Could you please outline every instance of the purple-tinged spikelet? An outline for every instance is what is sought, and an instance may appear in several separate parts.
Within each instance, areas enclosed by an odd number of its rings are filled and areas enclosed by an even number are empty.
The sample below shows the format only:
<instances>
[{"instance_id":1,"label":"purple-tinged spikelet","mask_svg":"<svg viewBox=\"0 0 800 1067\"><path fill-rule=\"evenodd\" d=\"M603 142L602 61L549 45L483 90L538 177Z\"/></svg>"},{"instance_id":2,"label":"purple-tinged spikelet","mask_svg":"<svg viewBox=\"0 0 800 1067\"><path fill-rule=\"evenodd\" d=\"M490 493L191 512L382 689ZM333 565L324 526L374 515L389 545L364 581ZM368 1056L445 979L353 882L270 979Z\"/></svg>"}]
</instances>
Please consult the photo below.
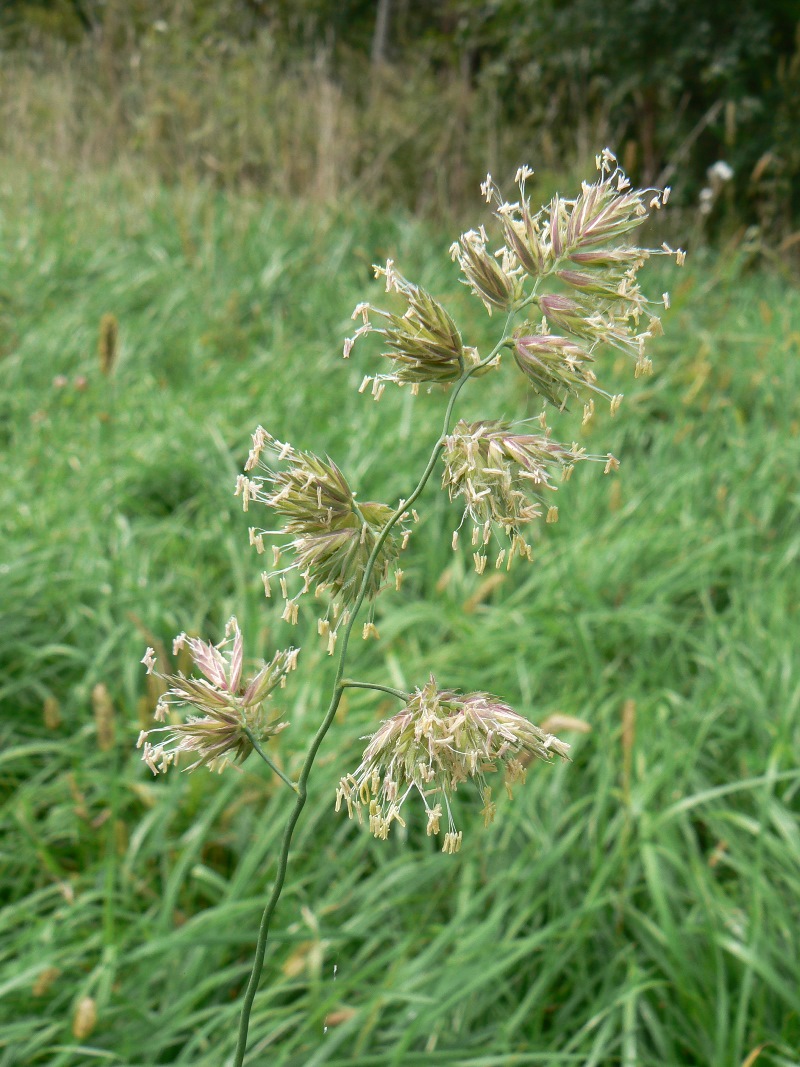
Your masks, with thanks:
<instances>
[{"instance_id":1,"label":"purple-tinged spikelet","mask_svg":"<svg viewBox=\"0 0 800 1067\"><path fill-rule=\"evenodd\" d=\"M190 771L202 765L220 772L227 764L244 760L253 748L247 729L262 743L289 725L269 719L265 706L275 688L284 686L289 672L295 668L299 651L293 648L278 652L247 681L243 681L243 640L236 618L232 616L226 627L226 638L217 645L181 634L173 642L174 654L186 647L202 677L157 674L168 688L156 708L155 719L165 723L170 705L187 706L200 714L190 714L186 720L141 732L136 747L143 747L143 760L155 774L166 771L185 752L195 761L184 769ZM142 660L150 674L154 672L156 656L149 647ZM149 738L162 734L164 738L153 743Z\"/></svg>"},{"instance_id":2,"label":"purple-tinged spikelet","mask_svg":"<svg viewBox=\"0 0 800 1067\"><path fill-rule=\"evenodd\" d=\"M525 166L516 173L521 199L516 203L506 202L489 175L481 189L489 202L494 201L506 244L492 256L516 264L511 274L521 282L520 271L535 280L533 290L525 297L520 290L510 303L502 305L518 310L529 307L538 308L543 317L540 324L529 320L517 333L515 361L541 395L561 408L569 395L577 395L585 388L610 396L597 388L594 371L588 366L597 358L597 349L608 344L634 357L636 376L651 371L651 361L644 355L647 341L661 332L660 318L651 311L653 304L641 291L636 275L652 254L674 255L680 266L685 253L668 248L652 249L626 245L630 234L666 203L669 190L634 189L608 148L596 158L600 177L593 183L583 183L579 195L572 201L556 195L549 204L534 212L525 193L525 181L533 172ZM537 292L545 280L561 286L565 291ZM658 304L669 306L667 293ZM611 398L615 409L621 398ZM553 332L565 335L549 340ZM482 300L485 295L473 284Z\"/></svg>"}]
</instances>

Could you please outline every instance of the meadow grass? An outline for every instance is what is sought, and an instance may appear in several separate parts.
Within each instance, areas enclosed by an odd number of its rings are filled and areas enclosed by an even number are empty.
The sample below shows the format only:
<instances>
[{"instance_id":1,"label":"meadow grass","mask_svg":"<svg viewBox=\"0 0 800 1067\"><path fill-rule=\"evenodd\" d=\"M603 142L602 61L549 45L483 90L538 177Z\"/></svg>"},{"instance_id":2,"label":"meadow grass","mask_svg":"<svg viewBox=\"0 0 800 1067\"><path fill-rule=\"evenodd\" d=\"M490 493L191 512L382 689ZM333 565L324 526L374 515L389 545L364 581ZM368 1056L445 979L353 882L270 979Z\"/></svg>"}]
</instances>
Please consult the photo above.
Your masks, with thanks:
<instances>
[{"instance_id":1,"label":"meadow grass","mask_svg":"<svg viewBox=\"0 0 800 1067\"><path fill-rule=\"evenodd\" d=\"M603 93L588 100L579 75L558 78L543 97L517 109L513 119L507 117L495 77L472 78L459 62L435 60L431 42L416 41L406 62L373 64L355 47L334 60L324 33L302 43L302 17L291 33L294 42L277 42L266 27L250 37L239 19L235 32L200 33L190 10L173 9L168 20L147 27L127 2L107 7L104 27L69 44L42 33L27 44L12 43L0 22L0 151L34 170L49 166L63 173L89 174L112 165L141 167L167 183L202 178L222 189L252 188L286 199L302 198L329 205L370 203L392 212L400 204L419 213L448 218L474 203L474 189L489 169L498 174L516 168L521 145L536 155L541 186L560 180L566 168L590 166L597 149L617 127ZM625 137L635 160L637 133ZM569 124L553 121L562 112L571 115Z\"/></svg>"},{"instance_id":2,"label":"meadow grass","mask_svg":"<svg viewBox=\"0 0 800 1067\"><path fill-rule=\"evenodd\" d=\"M350 675L410 689L434 671L440 685L494 691L536 722L559 712L585 720L591 732L561 732L573 745L573 763L535 768L485 832L472 796L460 796L464 846L456 858L440 854L417 819L382 843L332 811L336 781L358 762L362 738L394 705L375 694L350 691L313 772L252 1018L249 1063L284 1065L607 1065L670 1067L800 1064L800 803L800 680L797 657L800 535L800 298L782 282L699 254L687 274L655 277L674 297L653 378L634 383L630 367L608 359L609 391L627 393L616 420L599 414L579 439L591 451L620 455L623 469L614 478L581 467L560 493L560 523L538 531L534 564L479 578L449 544L458 512L432 484L403 564L407 580L376 605L380 642L356 643ZM370 265L391 254L405 274L449 299L474 344L492 337L491 325L459 284L445 251L451 237L413 220L215 194L200 184L169 190L120 178L26 179L11 174L0 189L0 444L4 472L0 513L0 1065L221 1065L232 1054L241 995L287 809L285 788L252 758L239 773L150 776L132 746L153 705L139 657L183 629L216 638L235 611L255 656L293 642L304 649L283 701L291 727L275 741L278 761L292 775L328 699L332 667L308 610L291 629L263 594L233 487L255 426L334 458L365 498L407 495L439 431L441 396L388 391L379 405L356 391L370 357L339 358L353 304L372 295ZM540 408L510 364L464 392L464 416L535 416ZM111 312L120 322L120 352L112 376L101 375L96 351L100 319ZM92 690L105 683L114 703L113 739L92 712ZM73 1037L75 1005L86 995L97 1003L92 1033Z\"/></svg>"}]
</instances>

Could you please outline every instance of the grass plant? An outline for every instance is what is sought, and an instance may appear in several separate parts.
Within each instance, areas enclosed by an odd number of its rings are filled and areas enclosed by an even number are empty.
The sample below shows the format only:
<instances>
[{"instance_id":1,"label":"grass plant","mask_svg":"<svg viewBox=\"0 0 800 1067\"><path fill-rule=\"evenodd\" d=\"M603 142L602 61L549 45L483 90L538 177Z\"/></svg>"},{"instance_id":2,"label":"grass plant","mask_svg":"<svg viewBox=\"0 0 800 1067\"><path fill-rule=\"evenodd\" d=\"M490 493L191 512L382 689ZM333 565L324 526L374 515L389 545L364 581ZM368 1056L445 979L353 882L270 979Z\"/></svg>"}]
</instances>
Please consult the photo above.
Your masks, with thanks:
<instances>
[{"instance_id":1,"label":"grass plant","mask_svg":"<svg viewBox=\"0 0 800 1067\"><path fill-rule=\"evenodd\" d=\"M452 528L453 505L433 490L401 592L376 604L381 643L357 642L358 673L407 690L432 667L441 684L498 691L537 722L561 716L575 762L531 777L493 829L474 832L455 864L417 828L378 843L332 812L336 783L393 703L350 689L337 712L337 741L321 751L270 939L269 976L255 1001L248 1062L285 1065L622 1064L626 1067L800 1063L800 968L795 945L800 912L800 685L796 657L800 492L800 300L784 283L700 256L674 290L669 335L658 343L656 375L633 387L623 359L612 369L627 401L613 423L600 411L579 438L589 451L611 449L623 462L614 482L576 468L559 524L533 542L534 567L478 577L433 531ZM362 297L372 262L394 254L425 288L450 295L461 325L480 341L490 331L442 257L431 256L431 229L404 217L294 208L190 184L172 190L86 175L72 182L8 173L0 186L0 450L4 463L0 547L0 1065L216 1065L233 1054L240 996L250 970L251 941L267 896L284 820L283 786L253 757L238 774L150 777L128 742L155 704L136 666L142 650L182 629L218 634L234 609L256 652L302 643L306 662L285 704L298 753L317 727L333 671L310 622L307 635L264 613L261 588L242 546L248 524L229 492L249 448L246 428L266 422L277 435L335 455L371 497L400 494L423 464L440 417L433 397L386 394L378 406L356 395L360 369L340 361L337 342L351 326L341 312ZM510 419L539 412L507 376L485 380L494 409ZM108 376L98 364L98 334L106 314L119 321L117 362ZM103 682L114 707L113 735L101 731L91 692ZM401 451L374 447L389 414L398 416ZM289 775L298 775L283 734L271 750ZM78 1010L90 997L96 1019Z\"/></svg>"}]
</instances>

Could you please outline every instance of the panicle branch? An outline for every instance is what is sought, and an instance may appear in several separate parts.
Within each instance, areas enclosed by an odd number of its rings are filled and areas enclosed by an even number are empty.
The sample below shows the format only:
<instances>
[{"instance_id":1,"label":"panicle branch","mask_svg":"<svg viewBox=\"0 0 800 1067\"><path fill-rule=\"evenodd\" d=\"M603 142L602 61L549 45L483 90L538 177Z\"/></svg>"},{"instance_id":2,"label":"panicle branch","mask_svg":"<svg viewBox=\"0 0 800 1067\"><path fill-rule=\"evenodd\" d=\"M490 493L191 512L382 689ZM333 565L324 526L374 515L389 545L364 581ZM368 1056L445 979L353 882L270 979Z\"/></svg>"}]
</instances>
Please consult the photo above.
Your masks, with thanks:
<instances>
[{"instance_id":1,"label":"panicle branch","mask_svg":"<svg viewBox=\"0 0 800 1067\"><path fill-rule=\"evenodd\" d=\"M527 166L519 169L516 176L520 197L518 202L507 202L489 174L481 188L488 202L494 203L505 243L493 253L486 250L486 231L470 231L451 249L461 266L465 282L488 307L535 308L542 314L539 323L528 318L508 341L516 362L535 390L548 402L562 409L570 396L581 396L587 391L607 397L614 413L622 399L599 389L593 364L598 349L609 345L633 356L636 376L651 372L652 365L644 350L649 339L661 333L661 320L651 309L655 303L644 296L638 282L638 272L653 254L673 254L680 265L685 255L666 246L656 249L627 245L627 237L667 202L669 190L633 189L613 154L606 148L596 159L599 177L594 183L583 182L579 196L570 201L557 195L546 205L534 212L525 191L526 180L534 173ZM502 289L487 290L487 278L498 274L486 265L503 261L506 280ZM519 288L526 276L535 282L527 295ZM539 288L546 280L560 287L556 291L539 292ZM670 297L666 293L657 304L668 306ZM485 270L478 274L478 260Z\"/></svg>"},{"instance_id":2,"label":"panicle branch","mask_svg":"<svg viewBox=\"0 0 800 1067\"><path fill-rule=\"evenodd\" d=\"M558 490L553 480L556 474L568 481L576 462L586 459L603 462L607 472L618 467L618 461L612 456L591 456L575 443L568 446L552 440L543 414L538 420L542 433L534 434L516 432L510 424L499 420L487 420L471 424L461 421L445 439L443 485L448 490L451 501L461 497L465 503L462 522L468 517L473 524L472 537L476 569L482 574L486 561L487 547L493 534L502 531L511 541L510 549L501 548L495 566L500 567L506 559L509 567L516 553L531 559L531 549L525 538L524 527L542 516L544 506L548 522L557 521L557 508L548 502L548 496Z\"/></svg>"}]
</instances>

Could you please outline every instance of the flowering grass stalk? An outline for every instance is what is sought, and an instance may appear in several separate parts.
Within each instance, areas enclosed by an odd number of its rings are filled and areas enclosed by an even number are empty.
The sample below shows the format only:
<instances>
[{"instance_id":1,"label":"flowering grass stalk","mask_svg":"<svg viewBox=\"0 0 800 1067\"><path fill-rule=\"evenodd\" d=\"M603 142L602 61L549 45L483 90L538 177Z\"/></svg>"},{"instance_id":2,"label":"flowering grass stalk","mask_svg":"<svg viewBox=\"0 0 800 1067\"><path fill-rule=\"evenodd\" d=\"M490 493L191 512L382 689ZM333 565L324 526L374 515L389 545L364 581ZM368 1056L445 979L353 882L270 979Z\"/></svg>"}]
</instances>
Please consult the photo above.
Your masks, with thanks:
<instances>
[{"instance_id":1,"label":"flowering grass stalk","mask_svg":"<svg viewBox=\"0 0 800 1067\"><path fill-rule=\"evenodd\" d=\"M557 521L553 495L579 460L601 460L606 475L619 467L615 456L588 456L582 446L553 441L543 409L537 432L493 418L452 426L455 403L468 380L500 371L503 352L512 352L512 373L560 411L572 397L584 401L583 424L593 417L595 397L606 397L614 415L622 399L597 384L603 352L610 347L631 354L637 376L652 369L645 345L660 332L660 321L638 284L638 273L652 253L674 254L680 264L684 253L631 247L626 237L667 202L668 190L633 190L608 149L596 159L600 177L569 201L558 196L535 212L524 192L530 169L517 171L518 201L507 202L489 176L482 187L503 241L495 248L484 225L463 235L450 249L467 286L489 311L505 314L497 343L485 356L466 344L452 317L437 300L397 272L392 261L375 269L399 310L359 304L352 315L362 323L344 344L344 358L368 335L379 337L391 371L364 377L378 401L388 383L418 391L421 384L450 390L439 434L416 487L395 506L362 501L334 461L280 442L259 426L237 491L245 508L264 505L271 514L270 528L251 527L250 542L262 554L270 541L274 567L263 575L266 596L277 586L284 601L283 619L296 624L302 595L312 590L323 602L318 629L332 656L339 644L329 706L316 731L295 783L279 770L265 749L285 724L269 711L273 694L297 663L297 649L278 652L244 683L243 639L234 618L219 646L181 635L173 650L187 649L201 676L160 675L165 691L155 717L166 724L140 735L144 761L157 774L188 753L195 767L219 770L256 752L295 793L276 863L274 884L261 920L253 966L244 996L234 1064L241 1067L246 1050L250 1013L262 971L272 916L282 893L294 830L307 800L307 780L347 687L372 689L393 695L402 705L371 737L357 769L341 776L335 802L382 839L412 814L404 805L417 795L431 836L443 834L442 852L457 853L464 833L456 825L451 802L460 785L474 783L482 803L481 814L487 827L497 813L489 776L502 771L507 790L525 778L530 760L568 759L569 745L531 723L496 695L438 687L433 675L411 693L344 676L350 639L361 608L380 594L394 569L396 587L403 576L397 562L407 546L415 504L440 463L443 487L472 526L470 547L476 572L483 573L492 547L496 567L510 567L515 557L533 558L526 529L539 518ZM166 721L170 708L180 704L193 709L186 722ZM370 617L362 636L378 637ZM143 660L152 672L153 652L149 648ZM458 528L451 544L458 551Z\"/></svg>"}]
</instances>

